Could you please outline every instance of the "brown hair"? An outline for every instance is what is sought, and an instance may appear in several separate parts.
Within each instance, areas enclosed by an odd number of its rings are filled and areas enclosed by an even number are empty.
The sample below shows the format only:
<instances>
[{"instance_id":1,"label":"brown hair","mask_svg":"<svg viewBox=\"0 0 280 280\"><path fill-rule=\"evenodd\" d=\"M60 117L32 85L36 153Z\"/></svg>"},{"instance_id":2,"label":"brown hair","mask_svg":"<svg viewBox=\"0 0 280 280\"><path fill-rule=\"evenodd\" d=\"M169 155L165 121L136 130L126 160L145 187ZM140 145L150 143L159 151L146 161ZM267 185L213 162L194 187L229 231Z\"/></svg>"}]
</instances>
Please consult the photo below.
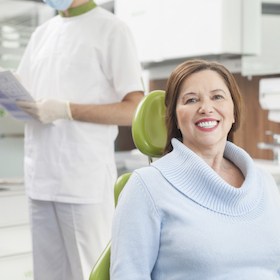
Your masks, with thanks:
<instances>
[{"instance_id":1,"label":"brown hair","mask_svg":"<svg viewBox=\"0 0 280 280\"><path fill-rule=\"evenodd\" d=\"M172 72L167 81L165 101L166 111L167 143L166 141L165 153L172 151L171 139L176 138L180 140L182 139L182 135L180 130L178 129L177 124L176 111L177 101L183 81L193 74L205 70L211 70L217 72L221 77L224 81L230 92L233 101L234 107L234 116L235 120L228 135L231 135L240 126L241 118L241 114L242 100L240 91L238 86L233 75L221 64L217 62L213 62L202 60L197 59L193 60L189 60L177 66Z\"/></svg>"}]
</instances>

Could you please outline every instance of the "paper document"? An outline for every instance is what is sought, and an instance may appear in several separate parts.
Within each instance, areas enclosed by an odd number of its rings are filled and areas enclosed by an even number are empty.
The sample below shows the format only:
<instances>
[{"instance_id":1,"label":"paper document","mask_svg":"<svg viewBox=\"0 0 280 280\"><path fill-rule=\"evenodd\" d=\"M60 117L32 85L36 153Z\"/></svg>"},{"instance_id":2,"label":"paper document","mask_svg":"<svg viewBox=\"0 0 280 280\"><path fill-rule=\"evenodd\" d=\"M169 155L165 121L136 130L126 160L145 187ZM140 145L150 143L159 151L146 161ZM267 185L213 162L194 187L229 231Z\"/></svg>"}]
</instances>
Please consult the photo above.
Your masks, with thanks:
<instances>
[{"instance_id":1,"label":"paper document","mask_svg":"<svg viewBox=\"0 0 280 280\"><path fill-rule=\"evenodd\" d=\"M34 102L33 98L31 96L28 92L17 79L10 71L3 71L5 72L0 72L0 106L1 106L11 114L14 118L25 121L28 120L32 120L33 118L28 114L23 111L16 105L16 101L20 100L24 100Z\"/></svg>"}]
</instances>

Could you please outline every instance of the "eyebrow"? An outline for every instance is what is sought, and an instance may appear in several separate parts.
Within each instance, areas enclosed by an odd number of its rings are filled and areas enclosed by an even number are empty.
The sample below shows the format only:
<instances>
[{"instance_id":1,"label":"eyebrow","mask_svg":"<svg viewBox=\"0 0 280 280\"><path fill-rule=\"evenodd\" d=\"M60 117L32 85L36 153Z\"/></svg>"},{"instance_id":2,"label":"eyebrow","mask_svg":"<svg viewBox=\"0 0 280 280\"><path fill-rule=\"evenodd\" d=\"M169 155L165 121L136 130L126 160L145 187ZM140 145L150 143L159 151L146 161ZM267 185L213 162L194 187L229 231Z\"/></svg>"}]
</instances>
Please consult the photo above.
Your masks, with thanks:
<instances>
[{"instance_id":1,"label":"eyebrow","mask_svg":"<svg viewBox=\"0 0 280 280\"><path fill-rule=\"evenodd\" d=\"M221 91L222 92L225 94L227 94L227 92L226 92L222 89L219 88L217 89L212 90L209 92L213 93Z\"/></svg>"},{"instance_id":2,"label":"eyebrow","mask_svg":"<svg viewBox=\"0 0 280 280\"><path fill-rule=\"evenodd\" d=\"M182 94L182 99L184 96L193 95L197 95L198 93L191 91L187 92L186 92ZM228 94L222 89L218 88L218 89L211 90L210 93L213 93L220 92L220 91L224 93L224 94Z\"/></svg>"},{"instance_id":3,"label":"eyebrow","mask_svg":"<svg viewBox=\"0 0 280 280\"><path fill-rule=\"evenodd\" d=\"M198 94L196 93L191 91L189 92L184 92L182 95L182 97L190 95Z\"/></svg>"}]
</instances>

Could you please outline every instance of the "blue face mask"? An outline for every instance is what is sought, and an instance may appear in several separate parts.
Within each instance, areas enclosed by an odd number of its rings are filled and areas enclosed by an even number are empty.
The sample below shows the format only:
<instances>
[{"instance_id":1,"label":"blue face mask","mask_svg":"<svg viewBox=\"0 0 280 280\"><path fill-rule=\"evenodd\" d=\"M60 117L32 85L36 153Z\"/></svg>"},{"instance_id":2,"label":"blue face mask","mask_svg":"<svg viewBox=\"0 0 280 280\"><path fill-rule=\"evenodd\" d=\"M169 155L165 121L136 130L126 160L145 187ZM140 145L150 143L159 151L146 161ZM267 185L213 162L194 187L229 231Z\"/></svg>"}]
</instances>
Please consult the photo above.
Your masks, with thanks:
<instances>
[{"instance_id":1,"label":"blue face mask","mask_svg":"<svg viewBox=\"0 0 280 280\"><path fill-rule=\"evenodd\" d=\"M42 0L51 7L59 11L64 11L68 9L71 5L73 1L74 0Z\"/></svg>"}]
</instances>

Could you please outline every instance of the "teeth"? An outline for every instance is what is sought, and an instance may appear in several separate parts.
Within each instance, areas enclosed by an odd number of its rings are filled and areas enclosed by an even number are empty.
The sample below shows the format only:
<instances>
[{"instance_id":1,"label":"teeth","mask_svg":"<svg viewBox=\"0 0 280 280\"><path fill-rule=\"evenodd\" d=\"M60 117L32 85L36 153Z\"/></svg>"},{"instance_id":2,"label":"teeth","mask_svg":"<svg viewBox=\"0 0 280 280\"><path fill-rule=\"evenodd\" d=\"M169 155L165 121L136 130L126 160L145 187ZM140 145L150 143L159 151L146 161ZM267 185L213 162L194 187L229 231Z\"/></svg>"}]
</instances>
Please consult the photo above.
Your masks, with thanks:
<instances>
[{"instance_id":1,"label":"teeth","mask_svg":"<svg viewBox=\"0 0 280 280\"><path fill-rule=\"evenodd\" d=\"M200 127L207 128L211 128L215 126L216 126L217 122L218 121L208 121L204 122L199 122L197 125Z\"/></svg>"}]
</instances>

